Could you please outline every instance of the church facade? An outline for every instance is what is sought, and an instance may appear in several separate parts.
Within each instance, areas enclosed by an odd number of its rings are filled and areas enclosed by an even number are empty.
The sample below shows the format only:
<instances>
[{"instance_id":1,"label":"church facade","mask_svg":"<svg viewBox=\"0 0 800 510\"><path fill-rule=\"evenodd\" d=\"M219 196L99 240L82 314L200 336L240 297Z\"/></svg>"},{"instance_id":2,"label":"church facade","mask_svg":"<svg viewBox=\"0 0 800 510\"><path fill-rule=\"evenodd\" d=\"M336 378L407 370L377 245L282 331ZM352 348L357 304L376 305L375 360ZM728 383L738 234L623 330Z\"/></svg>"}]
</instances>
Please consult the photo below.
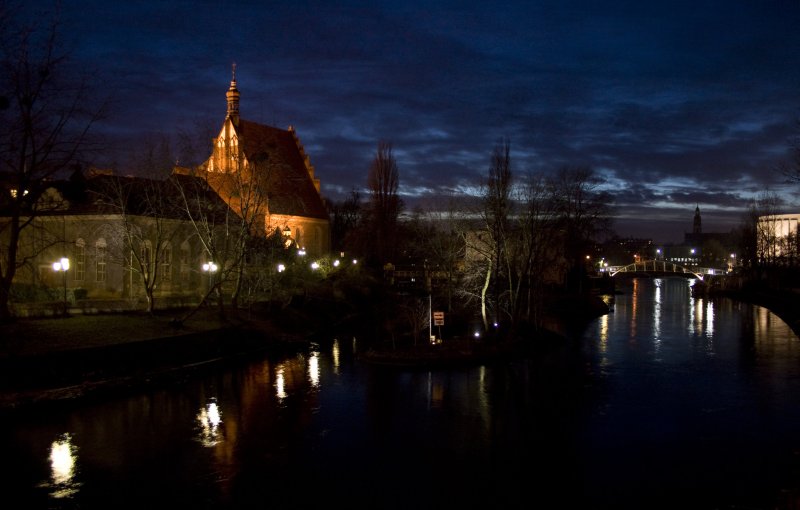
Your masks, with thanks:
<instances>
[{"instance_id":1,"label":"church facade","mask_svg":"<svg viewBox=\"0 0 800 510\"><path fill-rule=\"evenodd\" d=\"M261 232L268 236L279 232L286 246L305 250L310 256L324 256L330 252L330 229L328 212L320 191L320 181L315 176L315 170L294 128L282 129L243 119L239 115L239 92L234 74L226 95L227 113L219 133L213 140L213 153L194 173L205 179L227 204L241 216L252 220L254 234ZM187 169L175 169L185 173Z\"/></svg>"}]
</instances>

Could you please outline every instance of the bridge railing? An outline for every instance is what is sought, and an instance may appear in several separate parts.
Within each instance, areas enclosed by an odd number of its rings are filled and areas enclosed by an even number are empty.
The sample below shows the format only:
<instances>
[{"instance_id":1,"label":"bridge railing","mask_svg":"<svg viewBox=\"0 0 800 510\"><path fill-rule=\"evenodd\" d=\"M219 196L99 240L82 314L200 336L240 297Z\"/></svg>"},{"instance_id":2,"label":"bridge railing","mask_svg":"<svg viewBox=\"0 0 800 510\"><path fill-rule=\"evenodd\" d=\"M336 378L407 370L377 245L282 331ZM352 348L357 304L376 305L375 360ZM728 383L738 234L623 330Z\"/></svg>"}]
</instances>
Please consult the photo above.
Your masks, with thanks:
<instances>
[{"instance_id":1,"label":"bridge railing","mask_svg":"<svg viewBox=\"0 0 800 510\"><path fill-rule=\"evenodd\" d=\"M612 276L621 272L633 272L640 273L644 272L671 273L685 275L692 275L697 278L702 280L704 275L723 275L727 273L726 269L700 267L695 266L687 267L675 263L663 260L645 260L622 266L608 266L603 268L601 272L606 272Z\"/></svg>"}]
</instances>

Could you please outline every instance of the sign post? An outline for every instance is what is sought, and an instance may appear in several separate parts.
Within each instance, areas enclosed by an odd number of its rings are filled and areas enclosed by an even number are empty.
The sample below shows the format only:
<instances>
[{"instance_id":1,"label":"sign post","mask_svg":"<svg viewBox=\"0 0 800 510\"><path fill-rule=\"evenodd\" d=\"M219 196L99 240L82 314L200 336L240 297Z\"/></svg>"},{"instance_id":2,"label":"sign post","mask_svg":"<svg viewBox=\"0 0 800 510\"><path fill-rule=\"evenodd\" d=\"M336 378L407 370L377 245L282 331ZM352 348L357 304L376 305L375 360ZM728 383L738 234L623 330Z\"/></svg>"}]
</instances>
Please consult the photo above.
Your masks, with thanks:
<instances>
[{"instance_id":1,"label":"sign post","mask_svg":"<svg viewBox=\"0 0 800 510\"><path fill-rule=\"evenodd\" d=\"M441 342L442 338L441 331L441 326L445 325L444 324L444 312L440 311L435 311L437 312L433 312L433 316L434 324L435 325L439 327L439 339Z\"/></svg>"}]
</instances>

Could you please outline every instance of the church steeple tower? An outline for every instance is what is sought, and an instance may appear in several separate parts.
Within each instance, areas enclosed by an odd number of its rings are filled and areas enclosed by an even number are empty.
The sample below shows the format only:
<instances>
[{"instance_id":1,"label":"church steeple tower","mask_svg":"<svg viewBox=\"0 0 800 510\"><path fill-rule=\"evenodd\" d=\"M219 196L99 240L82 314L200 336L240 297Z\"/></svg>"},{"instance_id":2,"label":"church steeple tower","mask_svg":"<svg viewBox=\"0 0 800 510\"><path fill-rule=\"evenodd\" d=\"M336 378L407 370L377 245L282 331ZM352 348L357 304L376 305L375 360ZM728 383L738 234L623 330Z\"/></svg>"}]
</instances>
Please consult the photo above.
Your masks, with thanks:
<instances>
[{"instance_id":1,"label":"church steeple tower","mask_svg":"<svg viewBox=\"0 0 800 510\"><path fill-rule=\"evenodd\" d=\"M231 119L234 124L238 124L239 116L239 92L236 86L236 64L233 62L232 69L232 80L229 88L226 94L227 102L227 117Z\"/></svg>"},{"instance_id":2,"label":"church steeple tower","mask_svg":"<svg viewBox=\"0 0 800 510\"><path fill-rule=\"evenodd\" d=\"M701 222L701 217L699 207L697 204L696 208L693 223L693 233L696 234L700 234L702 233Z\"/></svg>"}]
</instances>

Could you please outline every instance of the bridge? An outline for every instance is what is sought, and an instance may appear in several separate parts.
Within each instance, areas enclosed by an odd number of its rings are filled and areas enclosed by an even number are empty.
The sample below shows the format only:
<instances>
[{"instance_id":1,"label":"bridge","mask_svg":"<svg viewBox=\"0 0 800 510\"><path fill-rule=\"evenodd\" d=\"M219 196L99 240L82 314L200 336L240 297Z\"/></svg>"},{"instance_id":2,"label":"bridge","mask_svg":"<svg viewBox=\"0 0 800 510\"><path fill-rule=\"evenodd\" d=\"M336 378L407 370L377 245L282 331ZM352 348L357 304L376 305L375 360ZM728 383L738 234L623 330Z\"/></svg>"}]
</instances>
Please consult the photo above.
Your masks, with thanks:
<instances>
[{"instance_id":1,"label":"bridge","mask_svg":"<svg viewBox=\"0 0 800 510\"><path fill-rule=\"evenodd\" d=\"M608 273L612 277L620 273L643 274L655 274L667 276L681 276L695 278L702 281L706 275L722 275L726 274L726 269L710 268L705 268L693 266L690 268L671 262L663 260L643 260L624 266L609 266L602 269L602 272Z\"/></svg>"}]
</instances>

